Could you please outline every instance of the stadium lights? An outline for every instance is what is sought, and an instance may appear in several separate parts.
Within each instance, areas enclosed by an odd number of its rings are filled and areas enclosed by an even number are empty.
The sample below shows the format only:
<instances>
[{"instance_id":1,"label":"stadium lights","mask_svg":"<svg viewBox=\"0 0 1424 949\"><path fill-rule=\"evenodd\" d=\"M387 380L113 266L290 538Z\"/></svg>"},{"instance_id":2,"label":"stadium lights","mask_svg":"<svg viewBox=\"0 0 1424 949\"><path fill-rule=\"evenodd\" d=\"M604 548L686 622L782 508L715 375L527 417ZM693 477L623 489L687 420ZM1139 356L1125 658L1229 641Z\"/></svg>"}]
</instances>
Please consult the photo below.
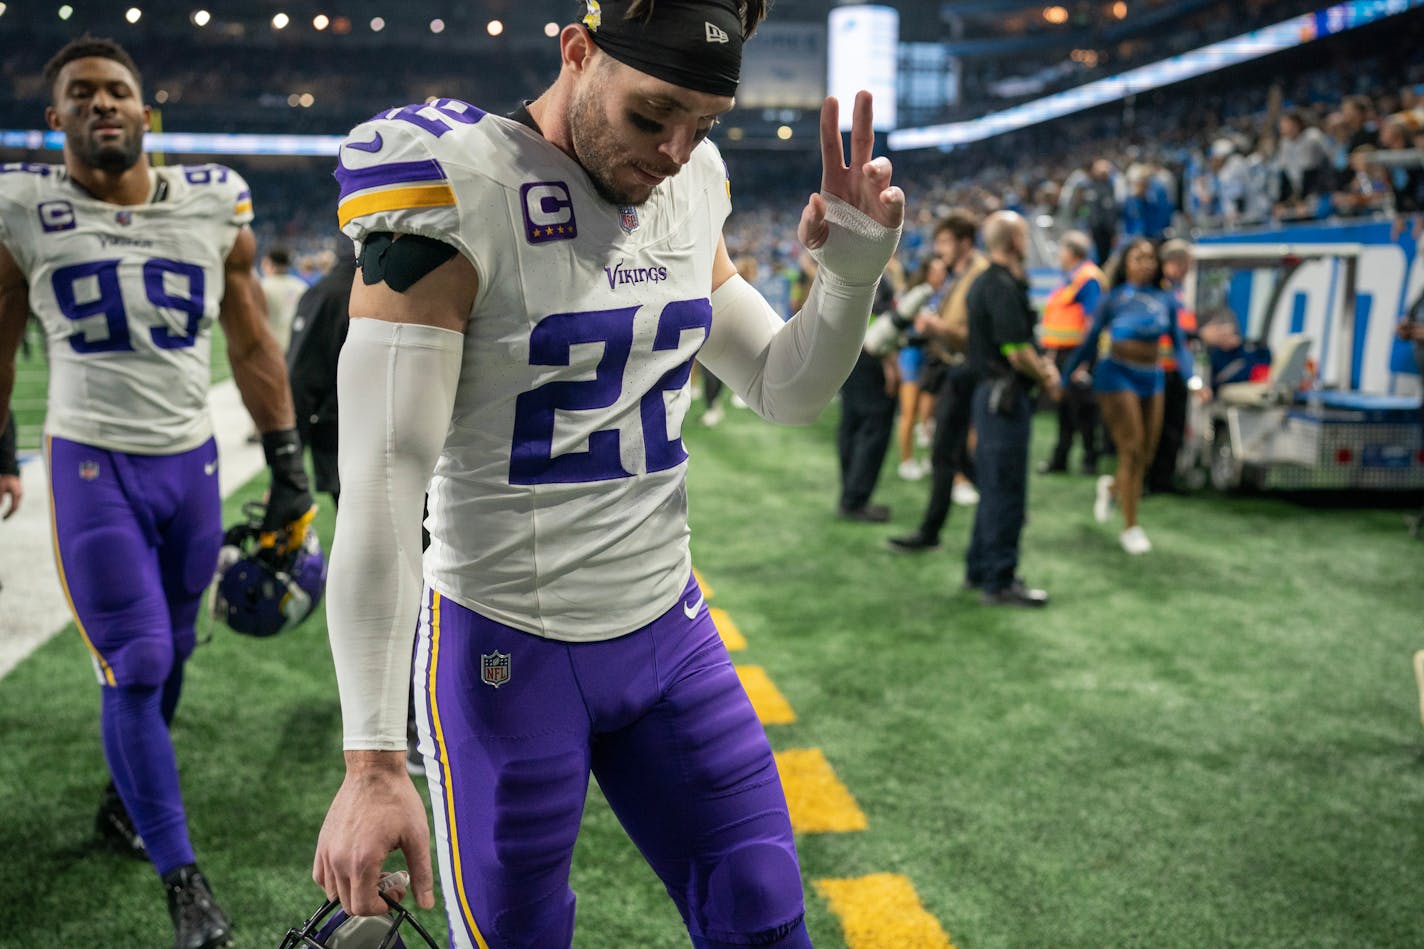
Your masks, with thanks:
<instances>
[{"instance_id":1,"label":"stadium lights","mask_svg":"<svg viewBox=\"0 0 1424 949\"><path fill-rule=\"evenodd\" d=\"M312 21L313 28L319 31L325 30L330 23L330 18L324 14L317 14Z\"/></svg>"},{"instance_id":2,"label":"stadium lights","mask_svg":"<svg viewBox=\"0 0 1424 949\"><path fill-rule=\"evenodd\" d=\"M331 24L333 32L342 35L349 33L352 27L350 18L345 16L338 16L333 19Z\"/></svg>"},{"instance_id":3,"label":"stadium lights","mask_svg":"<svg viewBox=\"0 0 1424 949\"><path fill-rule=\"evenodd\" d=\"M160 89L155 92L154 99L156 103L161 104L166 103L169 98L169 93L164 89Z\"/></svg>"},{"instance_id":4,"label":"stadium lights","mask_svg":"<svg viewBox=\"0 0 1424 949\"><path fill-rule=\"evenodd\" d=\"M554 22L549 22L544 25L544 33L546 37L553 38L558 36L560 32L560 28L558 24ZM4 7L1 3L0 7Z\"/></svg>"},{"instance_id":5,"label":"stadium lights","mask_svg":"<svg viewBox=\"0 0 1424 949\"><path fill-rule=\"evenodd\" d=\"M504 24L498 19L490 20L486 27L487 31L490 36L499 36L504 30Z\"/></svg>"},{"instance_id":6,"label":"stadium lights","mask_svg":"<svg viewBox=\"0 0 1424 949\"><path fill-rule=\"evenodd\" d=\"M434 34L439 34L446 28L443 19L437 18L431 21L429 25L430 31Z\"/></svg>"},{"instance_id":7,"label":"stadium lights","mask_svg":"<svg viewBox=\"0 0 1424 949\"><path fill-rule=\"evenodd\" d=\"M205 9L199 9L192 14L190 19L199 28L205 27L211 20L211 15L209 11Z\"/></svg>"},{"instance_id":8,"label":"stadium lights","mask_svg":"<svg viewBox=\"0 0 1424 949\"><path fill-rule=\"evenodd\" d=\"M1311 13L1302 14L1274 24L1112 76L970 120L920 128L899 128L890 133L886 143L891 152L931 147L950 148L973 143L1157 89L1353 29L1424 6L1424 0L1349 0Z\"/></svg>"},{"instance_id":9,"label":"stadium lights","mask_svg":"<svg viewBox=\"0 0 1424 949\"><path fill-rule=\"evenodd\" d=\"M289 24L290 20L289 16L284 12L278 12L272 17L271 22L272 27L277 30L282 30Z\"/></svg>"},{"instance_id":10,"label":"stadium lights","mask_svg":"<svg viewBox=\"0 0 1424 949\"><path fill-rule=\"evenodd\" d=\"M315 101L314 95L309 92L304 92L299 96L298 101L299 105L304 108L311 108Z\"/></svg>"},{"instance_id":11,"label":"stadium lights","mask_svg":"<svg viewBox=\"0 0 1424 949\"><path fill-rule=\"evenodd\" d=\"M1043 16L1044 20L1051 24L1060 25L1067 22L1069 14L1066 8L1062 6L1055 5L1047 7L1043 10Z\"/></svg>"},{"instance_id":12,"label":"stadium lights","mask_svg":"<svg viewBox=\"0 0 1424 949\"><path fill-rule=\"evenodd\" d=\"M370 29L374 32L379 32L383 30L386 24L384 18L377 16L370 21Z\"/></svg>"},{"instance_id":13,"label":"stadium lights","mask_svg":"<svg viewBox=\"0 0 1424 949\"><path fill-rule=\"evenodd\" d=\"M137 24L142 16L142 12L140 8L136 7L129 7L125 14L126 21L131 24Z\"/></svg>"},{"instance_id":14,"label":"stadium lights","mask_svg":"<svg viewBox=\"0 0 1424 949\"><path fill-rule=\"evenodd\" d=\"M73 7L68 4L64 4L58 8L58 16L62 21L66 21L73 15Z\"/></svg>"},{"instance_id":15,"label":"stadium lights","mask_svg":"<svg viewBox=\"0 0 1424 949\"><path fill-rule=\"evenodd\" d=\"M778 126L776 133L779 140L786 141L791 139L794 131L787 125Z\"/></svg>"},{"instance_id":16,"label":"stadium lights","mask_svg":"<svg viewBox=\"0 0 1424 949\"><path fill-rule=\"evenodd\" d=\"M3 16L7 8L6 4L0 1L0 16Z\"/></svg>"},{"instance_id":17,"label":"stadium lights","mask_svg":"<svg viewBox=\"0 0 1424 949\"><path fill-rule=\"evenodd\" d=\"M1127 3L1122 0L1118 0L1112 4L1112 13L1115 18L1119 20L1125 19L1128 14L1128 8Z\"/></svg>"}]
</instances>

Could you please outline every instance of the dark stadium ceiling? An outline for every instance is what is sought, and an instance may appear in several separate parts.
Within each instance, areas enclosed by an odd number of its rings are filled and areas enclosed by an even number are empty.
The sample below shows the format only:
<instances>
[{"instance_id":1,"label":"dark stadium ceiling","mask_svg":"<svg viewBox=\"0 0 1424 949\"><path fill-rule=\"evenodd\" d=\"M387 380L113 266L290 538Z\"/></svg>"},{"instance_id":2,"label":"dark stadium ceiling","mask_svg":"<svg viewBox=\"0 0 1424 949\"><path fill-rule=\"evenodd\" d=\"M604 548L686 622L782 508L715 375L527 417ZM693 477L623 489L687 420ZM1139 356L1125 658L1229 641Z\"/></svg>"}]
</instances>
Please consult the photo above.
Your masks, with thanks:
<instances>
[{"instance_id":1,"label":"dark stadium ceiling","mask_svg":"<svg viewBox=\"0 0 1424 949\"><path fill-rule=\"evenodd\" d=\"M486 35L489 20L502 20L505 40L536 40L543 37L546 22L570 23L582 6L571 0L480 0L476 3L435 2L428 0L118 0L13 0L0 6L0 39L11 24L53 35L86 30L122 38L126 31L140 30L148 34L199 28L193 24L197 10L207 11L202 30L236 39L298 43L319 33L371 38L373 21L380 21L387 40L399 35L405 43L447 45L451 38ZM1046 31L1103 30L1130 34L1135 21L1150 29L1165 13L1221 7L1229 16L1244 5L1223 0L1042 0L1036 3L1007 0L887 0L901 12L901 37L907 40L954 42L1001 39ZM822 22L833 5L827 0L773 0L771 16L778 22ZM275 31L273 21L284 13L285 27ZM130 8L140 11L136 24L128 22ZM327 19L321 31L312 25L319 15ZM1279 5L1255 0L1244 8ZM443 37L431 31L432 22L439 20ZM59 10L70 9L69 17L61 21Z\"/></svg>"}]
</instances>

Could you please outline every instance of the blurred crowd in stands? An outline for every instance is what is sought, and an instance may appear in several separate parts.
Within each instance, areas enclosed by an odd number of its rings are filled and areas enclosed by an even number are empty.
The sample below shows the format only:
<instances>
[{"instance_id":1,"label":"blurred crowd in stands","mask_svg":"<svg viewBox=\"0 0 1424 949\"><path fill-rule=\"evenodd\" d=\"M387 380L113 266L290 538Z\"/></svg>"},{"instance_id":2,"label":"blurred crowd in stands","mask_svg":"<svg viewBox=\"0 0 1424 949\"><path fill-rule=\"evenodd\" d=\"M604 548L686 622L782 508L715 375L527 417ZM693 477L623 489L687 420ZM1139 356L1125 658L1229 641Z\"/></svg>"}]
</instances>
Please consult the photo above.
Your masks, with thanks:
<instances>
[{"instance_id":1,"label":"blurred crowd in stands","mask_svg":"<svg viewBox=\"0 0 1424 949\"><path fill-rule=\"evenodd\" d=\"M1410 214L1424 209L1424 171L1397 158L1424 145L1424 62L1414 53L1424 41L1424 15L1406 14L1381 24L1199 79L958 149L890 153L911 204L899 261L908 273L925 262L934 225L953 207L984 216L999 210L1018 210L1034 228L1030 266L1055 268L1057 237L1071 228L1090 234L1098 263L1132 237L1190 237L1205 231L1347 216ZM238 131L271 126L273 115L284 115L283 131L334 131L362 119L401 82L402 60L379 72L352 70L341 49L303 51L302 57L236 58L253 65L217 75L185 66L183 49L146 55L149 71L174 88L164 109L170 127ZM726 148L735 206L725 234L732 255L757 261L757 285L784 314L794 312L809 281L808 267L794 234L805 193L789 189L818 175L818 153L811 148L772 154ZM290 248L295 273L312 283L331 266L339 239L334 223L337 188L319 158L226 158L252 185L259 245ZM1298 0L1252 0L1223 19L1210 2L1175 12L1171 31L1125 33L1098 69L1116 71L1303 12L1312 5ZM527 63L518 70L481 72L479 96L469 91L468 59L456 50L409 58L422 80L406 93L468 95L493 104L542 84ZM21 49L0 67L15 91L0 119L23 128L42 110L42 90L23 87L40 71ZM313 110L266 102L257 91L262 77L274 89L315 74L323 77ZM1071 81L1099 78L1089 70ZM986 97L965 96L990 109Z\"/></svg>"}]
</instances>

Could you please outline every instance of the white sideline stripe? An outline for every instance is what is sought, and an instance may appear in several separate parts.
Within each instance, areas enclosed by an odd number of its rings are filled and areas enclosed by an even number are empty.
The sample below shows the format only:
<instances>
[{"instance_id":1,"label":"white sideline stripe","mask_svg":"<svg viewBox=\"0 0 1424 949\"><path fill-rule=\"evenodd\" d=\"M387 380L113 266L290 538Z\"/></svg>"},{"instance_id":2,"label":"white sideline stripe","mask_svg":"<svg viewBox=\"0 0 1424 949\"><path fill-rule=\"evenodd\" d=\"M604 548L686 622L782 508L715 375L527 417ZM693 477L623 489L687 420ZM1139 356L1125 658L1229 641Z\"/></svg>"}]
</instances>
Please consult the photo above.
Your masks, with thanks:
<instances>
[{"instance_id":1,"label":"white sideline stripe","mask_svg":"<svg viewBox=\"0 0 1424 949\"><path fill-rule=\"evenodd\" d=\"M36 649L63 630L72 619L55 570L49 516L48 480L42 456L35 454L21 460L24 495L20 509L10 520L0 522L0 659L0 680ZM220 490L225 499L265 466L260 446L245 442L253 427L234 383L229 379L214 386L209 392L209 404L218 445Z\"/></svg>"}]
</instances>

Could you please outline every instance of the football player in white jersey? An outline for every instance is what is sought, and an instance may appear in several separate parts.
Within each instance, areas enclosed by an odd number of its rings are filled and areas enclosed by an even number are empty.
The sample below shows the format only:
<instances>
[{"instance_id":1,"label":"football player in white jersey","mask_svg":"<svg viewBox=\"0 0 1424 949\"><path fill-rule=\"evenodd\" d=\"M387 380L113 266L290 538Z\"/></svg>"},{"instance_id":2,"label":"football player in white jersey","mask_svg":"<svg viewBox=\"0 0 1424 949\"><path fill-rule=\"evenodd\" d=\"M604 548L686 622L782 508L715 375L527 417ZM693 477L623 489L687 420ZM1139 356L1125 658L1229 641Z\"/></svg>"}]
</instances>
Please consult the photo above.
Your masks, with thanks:
<instances>
[{"instance_id":1,"label":"football player in white jersey","mask_svg":"<svg viewBox=\"0 0 1424 949\"><path fill-rule=\"evenodd\" d=\"M856 100L849 167L844 161L835 100L822 109L823 186L805 205L798 236L820 257L820 274L805 306L788 324L737 274L720 235L730 204L725 165L706 135L734 102L743 42L765 15L761 0L588 0L586 16L560 33L561 71L552 88L507 118L449 98L387 111L353 130L339 152L340 222L361 253L339 373L341 502L330 574L329 625L343 708L347 772L318 840L313 879L355 915L383 912L376 881L387 853L404 850L418 903L434 904L425 814L404 767L406 699L416 627L414 684L452 946L557 948L570 946L575 912L568 872L590 773L676 904L695 947L809 947L800 875L785 799L769 745L693 579L689 554L682 426L694 356L772 421L813 422L846 377L860 350L877 281L898 240L905 202L885 158L872 158L871 97ZM419 515L428 487L431 545L421 564Z\"/></svg>"},{"instance_id":2,"label":"football player in white jersey","mask_svg":"<svg viewBox=\"0 0 1424 949\"><path fill-rule=\"evenodd\" d=\"M314 510L300 458L283 358L266 324L257 278L250 193L238 174L217 165L151 167L142 149L149 116L137 68L127 53L111 40L84 36L63 47L44 69L53 104L45 111L50 128L64 133L64 164L0 165L0 418L7 417L18 347L30 309L38 315L47 334L50 372L45 434L59 577L100 679L103 748L114 784L97 818L99 830L149 858L166 886L178 949L229 945L231 926L197 867L189 837L169 727L177 704L199 604L215 568L222 535L217 451L207 406L210 328L215 317L224 325L234 380L262 436L273 478L264 526L274 543L301 542Z\"/></svg>"}]
</instances>

